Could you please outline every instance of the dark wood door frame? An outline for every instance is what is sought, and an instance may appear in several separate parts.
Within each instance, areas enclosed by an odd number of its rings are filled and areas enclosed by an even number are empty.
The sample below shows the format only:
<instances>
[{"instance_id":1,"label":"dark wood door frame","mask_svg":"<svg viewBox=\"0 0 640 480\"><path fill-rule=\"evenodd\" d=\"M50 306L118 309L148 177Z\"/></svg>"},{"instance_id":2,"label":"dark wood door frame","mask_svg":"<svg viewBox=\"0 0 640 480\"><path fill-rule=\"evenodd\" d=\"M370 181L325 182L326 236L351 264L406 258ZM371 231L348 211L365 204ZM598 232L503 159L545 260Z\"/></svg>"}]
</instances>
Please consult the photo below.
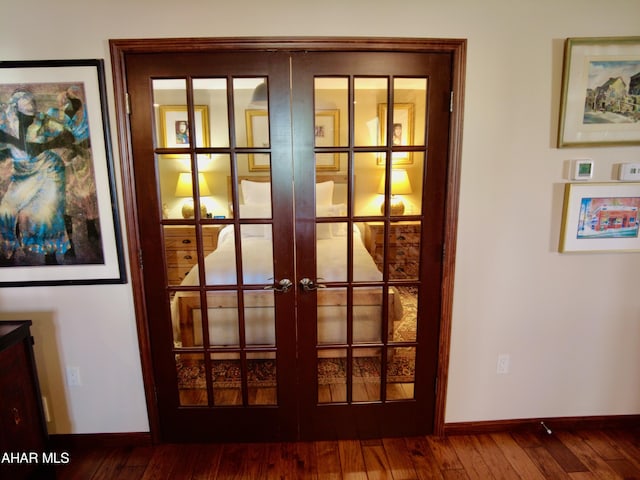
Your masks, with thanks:
<instances>
[{"instance_id":1,"label":"dark wood door frame","mask_svg":"<svg viewBox=\"0 0 640 480\"><path fill-rule=\"evenodd\" d=\"M265 51L269 50L298 51L359 51L449 53L452 59L451 111L450 134L447 173L444 245L442 260L443 273L441 282L442 292L438 357L436 398L434 417L434 434L440 435L444 433L453 298L462 137L466 56L466 39L374 38L369 39L352 37L327 38L208 38L121 39L109 41L110 46L116 108L117 132L121 165L121 178L134 303L148 415L152 440L160 442L160 423L155 393L156 389L153 371L144 292L144 282L140 262L141 245L138 228L138 216L136 201L126 87L127 83L125 60L128 56L138 53L188 53L208 51Z\"/></svg>"}]
</instances>

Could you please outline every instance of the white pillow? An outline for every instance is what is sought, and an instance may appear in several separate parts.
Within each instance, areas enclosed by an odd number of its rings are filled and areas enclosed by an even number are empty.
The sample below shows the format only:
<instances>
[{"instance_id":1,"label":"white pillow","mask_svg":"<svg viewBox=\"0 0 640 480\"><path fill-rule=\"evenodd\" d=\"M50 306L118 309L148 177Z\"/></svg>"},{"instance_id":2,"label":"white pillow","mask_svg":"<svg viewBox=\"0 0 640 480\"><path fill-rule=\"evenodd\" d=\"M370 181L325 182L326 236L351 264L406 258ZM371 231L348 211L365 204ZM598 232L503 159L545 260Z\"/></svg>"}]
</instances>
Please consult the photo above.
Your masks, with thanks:
<instances>
[{"instance_id":1,"label":"white pillow","mask_svg":"<svg viewBox=\"0 0 640 480\"><path fill-rule=\"evenodd\" d=\"M316 216L319 217L330 217L338 215L333 205L321 205L317 204L316 207Z\"/></svg>"},{"instance_id":2,"label":"white pillow","mask_svg":"<svg viewBox=\"0 0 640 480\"><path fill-rule=\"evenodd\" d=\"M243 204L239 206L241 219L258 218L270 218L271 214L271 209L269 204Z\"/></svg>"},{"instance_id":3,"label":"white pillow","mask_svg":"<svg viewBox=\"0 0 640 480\"><path fill-rule=\"evenodd\" d=\"M239 206L241 219L256 218L269 218L271 213L270 205L244 204ZM266 236L267 231L266 230L267 225L261 224L243 224L241 227L241 237L261 237Z\"/></svg>"},{"instance_id":4,"label":"white pillow","mask_svg":"<svg viewBox=\"0 0 640 480\"><path fill-rule=\"evenodd\" d=\"M264 237L270 240L271 236L271 225L248 225L240 225L240 234L242 238L255 237Z\"/></svg>"},{"instance_id":5,"label":"white pillow","mask_svg":"<svg viewBox=\"0 0 640 480\"><path fill-rule=\"evenodd\" d=\"M321 182L316 184L316 205L331 205L333 201L333 197L334 181L327 181L325 182Z\"/></svg>"},{"instance_id":6,"label":"white pillow","mask_svg":"<svg viewBox=\"0 0 640 480\"><path fill-rule=\"evenodd\" d=\"M316 217L337 217L346 215L346 204L335 204L333 205L316 205ZM318 224L317 228L331 226L330 236L325 237L330 238L333 236L346 236L347 232L347 222L338 222L340 223L322 224ZM318 238L320 238L317 230L316 234Z\"/></svg>"},{"instance_id":7,"label":"white pillow","mask_svg":"<svg viewBox=\"0 0 640 480\"><path fill-rule=\"evenodd\" d=\"M256 182L242 179L241 182L241 187L244 204L256 204L269 205L271 202L271 185L269 181L263 182ZM322 182L316 184L316 205L331 205L333 200L334 181L333 180Z\"/></svg>"},{"instance_id":8,"label":"white pillow","mask_svg":"<svg viewBox=\"0 0 640 480\"><path fill-rule=\"evenodd\" d=\"M332 225L334 224L328 223L316 223L316 240L327 239L332 239Z\"/></svg>"},{"instance_id":9,"label":"white pillow","mask_svg":"<svg viewBox=\"0 0 640 480\"><path fill-rule=\"evenodd\" d=\"M260 182L255 182L243 179L241 182L241 187L244 204L248 204L271 205L271 186L270 181Z\"/></svg>"},{"instance_id":10,"label":"white pillow","mask_svg":"<svg viewBox=\"0 0 640 480\"><path fill-rule=\"evenodd\" d=\"M265 225L260 224L258 225L253 224L249 225L245 224L241 226L241 238L254 237L265 237Z\"/></svg>"}]
</instances>

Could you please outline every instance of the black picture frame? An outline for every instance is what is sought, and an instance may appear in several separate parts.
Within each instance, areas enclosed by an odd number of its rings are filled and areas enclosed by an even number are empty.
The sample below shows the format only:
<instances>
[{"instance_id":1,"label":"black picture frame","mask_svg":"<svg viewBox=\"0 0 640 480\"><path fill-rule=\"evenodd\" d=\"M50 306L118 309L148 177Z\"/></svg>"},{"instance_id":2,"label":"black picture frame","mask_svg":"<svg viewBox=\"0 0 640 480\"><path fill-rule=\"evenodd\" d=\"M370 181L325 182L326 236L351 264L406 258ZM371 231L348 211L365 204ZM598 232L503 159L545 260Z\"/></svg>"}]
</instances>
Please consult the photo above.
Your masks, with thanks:
<instances>
[{"instance_id":1,"label":"black picture frame","mask_svg":"<svg viewBox=\"0 0 640 480\"><path fill-rule=\"evenodd\" d=\"M0 287L112 284L121 284L127 281L122 242L106 96L104 61L100 59L72 60L0 61Z\"/></svg>"}]
</instances>

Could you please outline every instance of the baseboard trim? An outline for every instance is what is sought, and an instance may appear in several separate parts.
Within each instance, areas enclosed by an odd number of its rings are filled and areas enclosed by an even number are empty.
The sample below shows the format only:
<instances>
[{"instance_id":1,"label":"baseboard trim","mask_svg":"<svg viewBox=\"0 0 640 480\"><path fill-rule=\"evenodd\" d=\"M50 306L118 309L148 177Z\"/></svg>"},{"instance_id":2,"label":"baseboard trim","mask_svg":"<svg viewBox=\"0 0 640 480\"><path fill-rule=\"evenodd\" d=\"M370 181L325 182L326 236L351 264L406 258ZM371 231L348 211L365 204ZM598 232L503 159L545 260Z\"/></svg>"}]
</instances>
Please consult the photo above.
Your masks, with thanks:
<instances>
[{"instance_id":1,"label":"baseboard trim","mask_svg":"<svg viewBox=\"0 0 640 480\"><path fill-rule=\"evenodd\" d=\"M633 428L640 427L640 415L618 415L612 416L568 417L557 417L522 419L470 422L460 422L444 423L444 435L470 435L511 431L533 430L537 429L545 432L545 426L551 430L605 429L612 428Z\"/></svg>"},{"instance_id":2,"label":"baseboard trim","mask_svg":"<svg viewBox=\"0 0 640 480\"><path fill-rule=\"evenodd\" d=\"M443 431L444 435L474 435L500 432L545 430L545 426L551 430L607 429L614 428L640 428L640 415L618 415L616 416L558 417L516 419L470 422L457 422L445 423ZM106 447L124 448L129 447L149 446L153 444L151 432L131 432L127 433L66 434L53 434L48 437L51 448Z\"/></svg>"},{"instance_id":3,"label":"baseboard trim","mask_svg":"<svg viewBox=\"0 0 640 480\"><path fill-rule=\"evenodd\" d=\"M94 448L98 447L119 448L146 446L152 445L152 440L151 433L145 432L132 432L130 433L108 433L86 434L55 434L49 435L49 441L52 448L74 448L87 447Z\"/></svg>"}]
</instances>

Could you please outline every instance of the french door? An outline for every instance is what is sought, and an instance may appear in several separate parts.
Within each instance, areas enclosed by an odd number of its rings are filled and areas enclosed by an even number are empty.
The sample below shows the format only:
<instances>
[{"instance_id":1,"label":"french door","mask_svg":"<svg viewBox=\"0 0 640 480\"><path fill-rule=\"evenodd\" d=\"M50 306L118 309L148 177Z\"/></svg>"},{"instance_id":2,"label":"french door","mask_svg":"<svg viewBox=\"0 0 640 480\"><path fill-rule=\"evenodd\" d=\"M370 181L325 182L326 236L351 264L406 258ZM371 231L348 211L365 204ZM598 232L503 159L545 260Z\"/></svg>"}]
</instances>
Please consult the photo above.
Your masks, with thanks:
<instances>
[{"instance_id":1,"label":"french door","mask_svg":"<svg viewBox=\"0 0 640 480\"><path fill-rule=\"evenodd\" d=\"M123 84L130 101L126 124L131 156L130 180L135 197L135 226L140 270L141 312L148 337L159 437L166 441L317 439L423 434L433 430L443 283L443 256L453 62L449 52L305 51L294 49L235 50L211 48L188 51L131 52L123 57Z\"/></svg>"}]
</instances>

